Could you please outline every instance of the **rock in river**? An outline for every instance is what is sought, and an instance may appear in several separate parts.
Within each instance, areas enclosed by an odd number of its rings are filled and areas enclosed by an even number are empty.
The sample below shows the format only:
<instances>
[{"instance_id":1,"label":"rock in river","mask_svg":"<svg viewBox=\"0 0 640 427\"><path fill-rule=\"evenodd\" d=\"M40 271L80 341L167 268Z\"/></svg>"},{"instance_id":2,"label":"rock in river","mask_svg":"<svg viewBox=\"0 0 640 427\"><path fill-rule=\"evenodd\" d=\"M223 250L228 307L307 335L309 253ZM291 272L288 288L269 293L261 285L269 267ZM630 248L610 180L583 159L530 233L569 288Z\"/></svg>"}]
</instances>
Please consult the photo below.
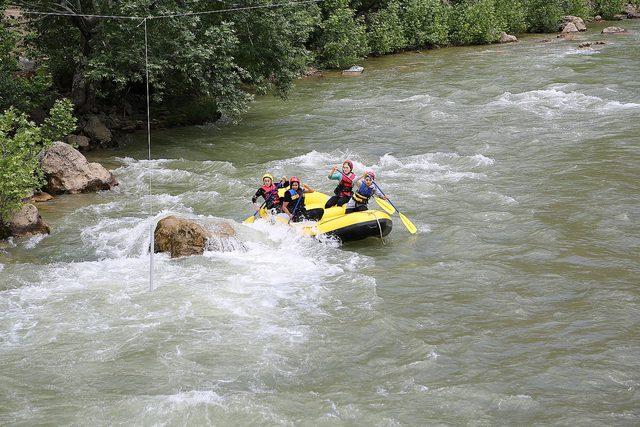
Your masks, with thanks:
<instances>
[{"instance_id":1,"label":"rock in river","mask_svg":"<svg viewBox=\"0 0 640 427\"><path fill-rule=\"evenodd\" d=\"M499 42L500 43L506 43L517 42L518 40L516 36L510 35L503 31L500 33Z\"/></svg>"},{"instance_id":2,"label":"rock in river","mask_svg":"<svg viewBox=\"0 0 640 427\"><path fill-rule=\"evenodd\" d=\"M624 33L627 31L626 30L620 27L611 26L604 29L603 29L601 33L604 34L615 34Z\"/></svg>"},{"instance_id":3,"label":"rock in river","mask_svg":"<svg viewBox=\"0 0 640 427\"><path fill-rule=\"evenodd\" d=\"M9 221L8 224L9 235L17 237L25 237L37 234L46 234L50 233L50 228L42 219L35 205L28 203L23 205L21 209L14 214Z\"/></svg>"},{"instance_id":4,"label":"rock in river","mask_svg":"<svg viewBox=\"0 0 640 427\"><path fill-rule=\"evenodd\" d=\"M562 21L560 25L560 31L565 32L564 30L569 23L573 23L576 28L576 30L581 32L587 30L586 24L585 24L583 19L579 17L570 15L567 15L562 17Z\"/></svg>"},{"instance_id":5,"label":"rock in river","mask_svg":"<svg viewBox=\"0 0 640 427\"><path fill-rule=\"evenodd\" d=\"M97 163L89 163L81 153L68 144L60 142L54 142L42 155L40 162L47 181L44 189L48 192L54 194L88 192L102 190L109 190L119 184L113 174L101 165Z\"/></svg>"},{"instance_id":6,"label":"rock in river","mask_svg":"<svg viewBox=\"0 0 640 427\"><path fill-rule=\"evenodd\" d=\"M160 220L155 228L154 237L154 252L169 252L172 258L194 255L200 255L204 253L204 250L229 251L236 249L238 246L238 242L235 231L232 226L224 222L217 224L214 230L209 230L193 220L169 216Z\"/></svg>"}]
</instances>

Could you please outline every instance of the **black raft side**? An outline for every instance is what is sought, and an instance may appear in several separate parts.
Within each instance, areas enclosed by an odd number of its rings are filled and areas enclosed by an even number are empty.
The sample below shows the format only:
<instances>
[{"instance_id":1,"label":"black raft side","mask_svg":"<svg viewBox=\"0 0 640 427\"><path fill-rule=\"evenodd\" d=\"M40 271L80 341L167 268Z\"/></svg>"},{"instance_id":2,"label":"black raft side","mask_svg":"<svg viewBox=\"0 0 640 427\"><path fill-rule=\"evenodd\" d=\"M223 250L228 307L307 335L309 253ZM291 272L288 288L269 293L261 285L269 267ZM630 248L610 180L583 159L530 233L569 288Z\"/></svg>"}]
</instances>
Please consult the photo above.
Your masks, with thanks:
<instances>
[{"instance_id":1,"label":"black raft side","mask_svg":"<svg viewBox=\"0 0 640 427\"><path fill-rule=\"evenodd\" d=\"M392 231L392 220L384 218L383 219L366 221L339 228L325 233L328 235L337 237L342 241L352 241L361 240L370 237L380 237L380 228L382 231L382 237L386 236Z\"/></svg>"}]
</instances>

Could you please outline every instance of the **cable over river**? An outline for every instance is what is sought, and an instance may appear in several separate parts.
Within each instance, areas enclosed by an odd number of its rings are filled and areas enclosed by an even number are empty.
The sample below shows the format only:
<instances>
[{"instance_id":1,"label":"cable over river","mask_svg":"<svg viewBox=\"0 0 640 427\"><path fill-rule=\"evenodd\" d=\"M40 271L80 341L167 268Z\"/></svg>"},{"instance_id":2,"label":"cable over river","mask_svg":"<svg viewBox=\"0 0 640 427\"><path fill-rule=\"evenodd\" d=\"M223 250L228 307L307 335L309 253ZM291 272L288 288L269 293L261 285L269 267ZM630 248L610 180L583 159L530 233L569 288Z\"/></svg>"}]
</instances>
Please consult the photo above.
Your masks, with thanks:
<instances>
[{"instance_id":1,"label":"cable over river","mask_svg":"<svg viewBox=\"0 0 640 427\"><path fill-rule=\"evenodd\" d=\"M288 101L261 97L239 125L218 124L154 132L152 161L147 161L144 134L115 150L90 153L89 157L113 170L121 184L114 191L61 197L38 207L52 229L51 236L11 241L0 246L0 424L289 425L577 424L636 425L640 422L640 226L640 22L624 21L630 34L605 37L596 24L574 41L525 37L519 44L453 48L369 59L360 78L328 73L324 78L300 80ZM316 189L330 193L336 183L327 179L329 169L349 157L358 172L375 169L378 184L419 230L410 236L396 215L389 237L345 244L304 238L260 221L248 227L240 222L253 212L250 200L264 171L277 177L295 175ZM158 253L155 259L155 291L148 292L148 230L152 222L171 214L206 222L230 218L243 243L234 250L176 259ZM581 49L577 43L588 40L608 43ZM154 190L147 194L149 176Z\"/></svg>"}]
</instances>

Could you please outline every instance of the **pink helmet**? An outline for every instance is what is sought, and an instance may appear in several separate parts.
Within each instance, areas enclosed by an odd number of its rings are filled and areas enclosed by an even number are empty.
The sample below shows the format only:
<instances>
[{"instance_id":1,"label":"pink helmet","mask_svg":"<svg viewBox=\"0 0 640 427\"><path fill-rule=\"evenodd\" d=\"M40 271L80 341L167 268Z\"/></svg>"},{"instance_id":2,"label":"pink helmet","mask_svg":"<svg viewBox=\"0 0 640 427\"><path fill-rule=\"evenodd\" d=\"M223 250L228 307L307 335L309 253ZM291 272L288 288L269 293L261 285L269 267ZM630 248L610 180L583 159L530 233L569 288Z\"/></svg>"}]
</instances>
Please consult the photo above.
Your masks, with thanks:
<instances>
[{"instance_id":1,"label":"pink helmet","mask_svg":"<svg viewBox=\"0 0 640 427\"><path fill-rule=\"evenodd\" d=\"M349 165L350 170L353 171L353 162L350 160L346 160L343 162L343 166L345 164Z\"/></svg>"},{"instance_id":2,"label":"pink helmet","mask_svg":"<svg viewBox=\"0 0 640 427\"><path fill-rule=\"evenodd\" d=\"M290 185L294 183L295 182L297 182L300 186L300 181L296 176L292 176L289 180Z\"/></svg>"},{"instance_id":3,"label":"pink helmet","mask_svg":"<svg viewBox=\"0 0 640 427\"><path fill-rule=\"evenodd\" d=\"M375 173L373 171L369 170L370 171L366 171L365 175L366 176L364 177L369 176L373 179L371 180L375 180Z\"/></svg>"}]
</instances>

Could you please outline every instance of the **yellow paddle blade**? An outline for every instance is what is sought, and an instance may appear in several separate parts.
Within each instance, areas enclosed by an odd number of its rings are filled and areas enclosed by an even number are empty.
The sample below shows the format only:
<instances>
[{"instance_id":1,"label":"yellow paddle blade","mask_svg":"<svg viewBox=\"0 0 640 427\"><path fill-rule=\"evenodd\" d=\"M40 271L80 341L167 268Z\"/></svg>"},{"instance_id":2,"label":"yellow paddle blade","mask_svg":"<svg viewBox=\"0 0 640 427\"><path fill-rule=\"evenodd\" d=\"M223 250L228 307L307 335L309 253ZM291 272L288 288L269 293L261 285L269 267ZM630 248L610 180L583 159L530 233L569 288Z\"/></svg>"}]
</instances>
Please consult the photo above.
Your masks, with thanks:
<instances>
[{"instance_id":1,"label":"yellow paddle blade","mask_svg":"<svg viewBox=\"0 0 640 427\"><path fill-rule=\"evenodd\" d=\"M253 215L249 217L244 220L243 223L248 224L254 223L255 219L255 216Z\"/></svg>"},{"instance_id":2,"label":"yellow paddle blade","mask_svg":"<svg viewBox=\"0 0 640 427\"><path fill-rule=\"evenodd\" d=\"M380 207L390 215L396 212L395 208L390 204L390 203L383 199L376 197L374 199Z\"/></svg>"},{"instance_id":3,"label":"yellow paddle blade","mask_svg":"<svg viewBox=\"0 0 640 427\"><path fill-rule=\"evenodd\" d=\"M399 215L403 223L407 229L411 234L415 234L417 232L417 228L416 227L404 214L400 213L399 214Z\"/></svg>"}]
</instances>

